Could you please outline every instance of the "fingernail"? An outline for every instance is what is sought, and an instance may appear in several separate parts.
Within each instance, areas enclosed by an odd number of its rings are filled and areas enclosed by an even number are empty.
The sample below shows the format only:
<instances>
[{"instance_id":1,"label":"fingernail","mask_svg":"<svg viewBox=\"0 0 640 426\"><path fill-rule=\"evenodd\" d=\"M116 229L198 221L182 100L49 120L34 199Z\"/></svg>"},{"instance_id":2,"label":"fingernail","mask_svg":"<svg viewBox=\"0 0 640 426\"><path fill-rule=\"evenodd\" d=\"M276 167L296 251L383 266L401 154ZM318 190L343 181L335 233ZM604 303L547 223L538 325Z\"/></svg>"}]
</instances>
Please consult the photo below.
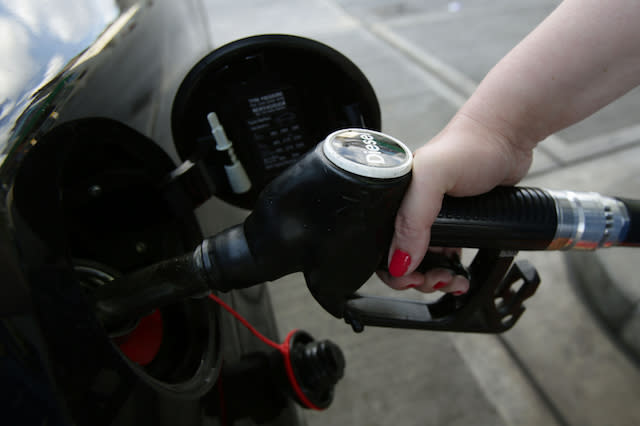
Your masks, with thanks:
<instances>
[{"instance_id":1,"label":"fingernail","mask_svg":"<svg viewBox=\"0 0 640 426\"><path fill-rule=\"evenodd\" d=\"M396 249L393 254L389 267L389 273L395 277L399 277L405 274L408 268L411 261L411 258L409 254L398 249Z\"/></svg>"},{"instance_id":2,"label":"fingernail","mask_svg":"<svg viewBox=\"0 0 640 426\"><path fill-rule=\"evenodd\" d=\"M466 291L456 291L451 293L456 296L462 295L466 293Z\"/></svg>"},{"instance_id":3,"label":"fingernail","mask_svg":"<svg viewBox=\"0 0 640 426\"><path fill-rule=\"evenodd\" d=\"M437 290L440 289L448 284L449 283L441 281L437 283L433 286L433 289Z\"/></svg>"}]
</instances>

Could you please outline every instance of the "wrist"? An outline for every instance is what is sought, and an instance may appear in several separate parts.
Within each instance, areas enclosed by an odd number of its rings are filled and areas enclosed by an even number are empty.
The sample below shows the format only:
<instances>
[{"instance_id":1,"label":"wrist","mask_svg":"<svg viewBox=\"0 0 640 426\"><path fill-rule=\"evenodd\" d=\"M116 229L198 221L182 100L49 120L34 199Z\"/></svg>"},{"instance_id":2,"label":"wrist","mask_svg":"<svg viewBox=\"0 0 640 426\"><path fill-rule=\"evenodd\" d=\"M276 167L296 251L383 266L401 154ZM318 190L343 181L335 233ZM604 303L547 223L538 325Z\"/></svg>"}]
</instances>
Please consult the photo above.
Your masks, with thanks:
<instances>
[{"instance_id":1,"label":"wrist","mask_svg":"<svg viewBox=\"0 0 640 426\"><path fill-rule=\"evenodd\" d=\"M492 100L495 96L485 98L484 91L480 88L463 106L456 114L453 120L463 126L468 125L474 125L483 129L492 140L498 141L513 149L527 152L533 150L537 144L551 134L550 130L543 126L544 120L536 116L535 111L520 104L510 105L504 96L499 97L502 103L497 105Z\"/></svg>"},{"instance_id":2,"label":"wrist","mask_svg":"<svg viewBox=\"0 0 640 426\"><path fill-rule=\"evenodd\" d=\"M445 192L455 196L476 195L490 190L497 185L511 185L516 183L526 175L532 160L532 149L526 145L515 143L503 132L461 111L455 115L446 128L423 148L424 152L416 152L416 156L429 156L429 163L441 173L448 171L449 176L444 177L447 183ZM446 168L442 165L452 165Z\"/></svg>"}]
</instances>

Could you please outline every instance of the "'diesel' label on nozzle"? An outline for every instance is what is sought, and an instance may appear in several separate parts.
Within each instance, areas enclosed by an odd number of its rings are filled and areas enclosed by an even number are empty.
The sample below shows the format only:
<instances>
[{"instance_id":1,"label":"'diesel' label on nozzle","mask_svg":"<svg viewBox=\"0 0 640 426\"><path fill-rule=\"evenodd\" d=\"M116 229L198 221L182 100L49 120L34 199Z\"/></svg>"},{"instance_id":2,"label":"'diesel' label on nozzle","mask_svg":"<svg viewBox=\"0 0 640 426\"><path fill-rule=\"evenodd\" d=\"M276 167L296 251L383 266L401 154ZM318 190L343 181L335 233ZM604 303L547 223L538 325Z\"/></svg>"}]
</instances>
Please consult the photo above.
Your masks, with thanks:
<instances>
[{"instance_id":1,"label":"'diesel' label on nozzle","mask_svg":"<svg viewBox=\"0 0 640 426\"><path fill-rule=\"evenodd\" d=\"M343 129L330 134L323 143L323 152L332 163L346 171L366 177L386 179L400 177L410 172L412 165L412 154L408 147L398 140L384 133L363 129Z\"/></svg>"}]
</instances>

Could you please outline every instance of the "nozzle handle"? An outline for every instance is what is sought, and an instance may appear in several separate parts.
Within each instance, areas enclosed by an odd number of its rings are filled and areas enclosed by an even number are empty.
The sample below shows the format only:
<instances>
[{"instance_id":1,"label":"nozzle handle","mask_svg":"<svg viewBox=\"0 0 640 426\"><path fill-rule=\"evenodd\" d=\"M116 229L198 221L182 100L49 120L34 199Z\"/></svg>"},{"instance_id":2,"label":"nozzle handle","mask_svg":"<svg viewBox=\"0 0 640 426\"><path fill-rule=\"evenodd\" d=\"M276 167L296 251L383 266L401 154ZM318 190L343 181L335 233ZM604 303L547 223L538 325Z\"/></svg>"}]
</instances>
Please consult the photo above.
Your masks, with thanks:
<instances>
[{"instance_id":1,"label":"nozzle handle","mask_svg":"<svg viewBox=\"0 0 640 426\"><path fill-rule=\"evenodd\" d=\"M506 250L561 250L576 249L591 250L603 247L638 244L639 202L632 200L622 200L590 192L556 191L523 187L498 187L488 193L471 197L455 197L445 196L442 208L431 230L431 245L440 246L501 249Z\"/></svg>"}]
</instances>

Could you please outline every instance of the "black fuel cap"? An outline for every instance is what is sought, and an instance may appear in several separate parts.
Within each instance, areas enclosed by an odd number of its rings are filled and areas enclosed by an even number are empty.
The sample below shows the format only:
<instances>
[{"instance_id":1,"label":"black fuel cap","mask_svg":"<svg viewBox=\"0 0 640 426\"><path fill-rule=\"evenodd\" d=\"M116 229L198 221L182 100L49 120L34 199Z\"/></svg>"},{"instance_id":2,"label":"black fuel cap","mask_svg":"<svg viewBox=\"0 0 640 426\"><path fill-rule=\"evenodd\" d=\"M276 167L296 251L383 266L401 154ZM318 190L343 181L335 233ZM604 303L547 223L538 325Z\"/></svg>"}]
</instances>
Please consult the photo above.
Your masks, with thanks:
<instances>
[{"instance_id":1,"label":"black fuel cap","mask_svg":"<svg viewBox=\"0 0 640 426\"><path fill-rule=\"evenodd\" d=\"M371 178L388 179L404 176L411 171L413 156L408 147L400 141L390 136L380 132L364 129L344 129L334 132L327 137L323 143L323 151L327 158L335 165L348 172Z\"/></svg>"}]
</instances>

